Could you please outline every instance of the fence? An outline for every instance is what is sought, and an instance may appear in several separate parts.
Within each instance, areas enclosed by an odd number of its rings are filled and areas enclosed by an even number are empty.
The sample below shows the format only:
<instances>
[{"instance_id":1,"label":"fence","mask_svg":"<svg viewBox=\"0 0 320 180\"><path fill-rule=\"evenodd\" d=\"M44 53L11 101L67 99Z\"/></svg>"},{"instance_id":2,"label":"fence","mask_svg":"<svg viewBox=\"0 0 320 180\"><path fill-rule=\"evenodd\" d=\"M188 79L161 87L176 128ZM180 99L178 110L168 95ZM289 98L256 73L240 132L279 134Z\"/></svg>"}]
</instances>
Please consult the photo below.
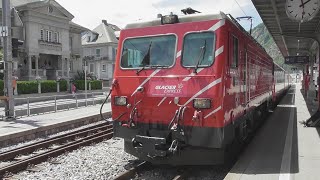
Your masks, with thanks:
<instances>
[{"instance_id":1,"label":"fence","mask_svg":"<svg viewBox=\"0 0 320 180\"><path fill-rule=\"evenodd\" d=\"M87 99L85 98L86 94L82 93L73 95L61 95L49 96L35 97L19 98L15 98L15 102L19 102L19 105L16 104L15 109L15 117L28 116L36 114L40 114L44 113L55 112L63 110L67 110L85 106L90 106L102 103L107 96L101 92L97 93L91 92L93 93L87 93ZM4 117L5 113L5 108L0 108L0 116Z\"/></svg>"}]
</instances>

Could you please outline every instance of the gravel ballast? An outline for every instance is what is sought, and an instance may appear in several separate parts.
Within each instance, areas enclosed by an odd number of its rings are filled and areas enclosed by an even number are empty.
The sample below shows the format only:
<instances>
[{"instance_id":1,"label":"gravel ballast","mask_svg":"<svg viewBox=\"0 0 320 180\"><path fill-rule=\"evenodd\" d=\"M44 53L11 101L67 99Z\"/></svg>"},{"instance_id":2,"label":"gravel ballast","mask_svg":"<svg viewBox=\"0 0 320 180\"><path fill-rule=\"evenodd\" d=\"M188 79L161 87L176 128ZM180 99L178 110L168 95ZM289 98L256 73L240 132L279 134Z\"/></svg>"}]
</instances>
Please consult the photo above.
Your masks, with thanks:
<instances>
[{"instance_id":1,"label":"gravel ballast","mask_svg":"<svg viewBox=\"0 0 320 180\"><path fill-rule=\"evenodd\" d=\"M83 147L79 149L72 152L67 153L58 157L53 160L37 165L38 172L25 171L18 174L12 177L18 179L33 179L75 179L79 180L86 179L112 179L125 170L132 167L135 163L136 158L128 154L123 151L123 141L117 138L113 138L91 146Z\"/></svg>"}]
</instances>

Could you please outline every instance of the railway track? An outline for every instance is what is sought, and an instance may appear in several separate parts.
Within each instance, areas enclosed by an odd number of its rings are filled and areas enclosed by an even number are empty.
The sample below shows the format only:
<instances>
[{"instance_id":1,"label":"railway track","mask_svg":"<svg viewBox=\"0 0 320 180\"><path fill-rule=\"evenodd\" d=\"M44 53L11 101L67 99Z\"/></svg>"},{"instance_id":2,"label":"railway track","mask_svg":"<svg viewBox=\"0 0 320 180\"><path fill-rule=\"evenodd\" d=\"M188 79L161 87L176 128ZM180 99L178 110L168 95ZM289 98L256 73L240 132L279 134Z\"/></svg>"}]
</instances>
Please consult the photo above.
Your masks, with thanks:
<instances>
[{"instance_id":1,"label":"railway track","mask_svg":"<svg viewBox=\"0 0 320 180\"><path fill-rule=\"evenodd\" d=\"M45 161L49 158L58 156L68 151L71 151L79 148L80 147L89 145L95 142L99 142L105 139L109 139L113 137L113 130L112 125L108 125L107 123L103 123L97 125L54 137L34 143L14 149L0 153L0 179L6 176L11 173L16 173L27 168L30 164L38 164Z\"/></svg>"},{"instance_id":2,"label":"railway track","mask_svg":"<svg viewBox=\"0 0 320 180\"><path fill-rule=\"evenodd\" d=\"M151 165L152 164L147 162L143 162L139 164L118 175L114 180L121 180L134 179L137 174L145 171L152 170L152 168L155 168ZM178 172L172 179L173 180L183 180L187 178L188 176L188 172L186 171L180 171L182 172Z\"/></svg>"}]
</instances>

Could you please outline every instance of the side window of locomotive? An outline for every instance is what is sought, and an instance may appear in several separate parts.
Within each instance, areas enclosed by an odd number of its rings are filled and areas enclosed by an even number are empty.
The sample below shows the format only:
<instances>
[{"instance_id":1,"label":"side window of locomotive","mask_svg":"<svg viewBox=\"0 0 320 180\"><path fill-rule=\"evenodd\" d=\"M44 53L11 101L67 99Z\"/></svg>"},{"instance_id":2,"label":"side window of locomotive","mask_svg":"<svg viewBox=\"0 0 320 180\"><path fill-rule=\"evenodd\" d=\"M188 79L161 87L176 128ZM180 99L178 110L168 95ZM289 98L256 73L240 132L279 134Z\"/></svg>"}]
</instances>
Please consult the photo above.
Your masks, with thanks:
<instances>
[{"instance_id":1,"label":"side window of locomotive","mask_svg":"<svg viewBox=\"0 0 320 180\"><path fill-rule=\"evenodd\" d=\"M144 37L128 39L124 40L121 58L121 68L128 68L151 67L168 67L173 65L175 57L176 39L176 35L163 35L165 36Z\"/></svg>"},{"instance_id":2,"label":"side window of locomotive","mask_svg":"<svg viewBox=\"0 0 320 180\"><path fill-rule=\"evenodd\" d=\"M239 46L238 39L236 37L232 36L233 50L233 55L232 53L233 58L232 58L233 60L231 66L233 68L234 68L238 67L239 55Z\"/></svg>"},{"instance_id":3,"label":"side window of locomotive","mask_svg":"<svg viewBox=\"0 0 320 180\"><path fill-rule=\"evenodd\" d=\"M194 66L203 67L207 67L212 65L214 61L215 38L215 36L214 32L202 32L198 33L192 33L185 35L183 43L182 61L182 66L187 67L196 67Z\"/></svg>"}]
</instances>

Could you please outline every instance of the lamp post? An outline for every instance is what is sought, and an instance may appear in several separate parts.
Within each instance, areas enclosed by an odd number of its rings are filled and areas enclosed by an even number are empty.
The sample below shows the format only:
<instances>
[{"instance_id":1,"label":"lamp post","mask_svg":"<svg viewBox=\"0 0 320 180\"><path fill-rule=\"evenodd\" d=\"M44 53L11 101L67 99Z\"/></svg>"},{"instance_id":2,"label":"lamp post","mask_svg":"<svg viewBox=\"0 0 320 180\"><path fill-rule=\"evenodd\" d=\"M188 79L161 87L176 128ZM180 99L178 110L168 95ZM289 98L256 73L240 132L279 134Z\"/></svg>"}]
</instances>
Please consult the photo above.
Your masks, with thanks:
<instances>
[{"instance_id":1,"label":"lamp post","mask_svg":"<svg viewBox=\"0 0 320 180\"><path fill-rule=\"evenodd\" d=\"M3 49L4 71L4 95L8 97L8 99L5 104L5 115L7 120L13 120L15 115L14 108L14 100L12 84L12 52L11 31L11 14L10 1L8 0L2 0L2 30L1 35L3 38Z\"/></svg>"},{"instance_id":2,"label":"lamp post","mask_svg":"<svg viewBox=\"0 0 320 180\"><path fill-rule=\"evenodd\" d=\"M87 61L86 60L84 61L85 63L84 73L85 77L85 106L87 106L87 72L86 74L87 68Z\"/></svg>"}]
</instances>

